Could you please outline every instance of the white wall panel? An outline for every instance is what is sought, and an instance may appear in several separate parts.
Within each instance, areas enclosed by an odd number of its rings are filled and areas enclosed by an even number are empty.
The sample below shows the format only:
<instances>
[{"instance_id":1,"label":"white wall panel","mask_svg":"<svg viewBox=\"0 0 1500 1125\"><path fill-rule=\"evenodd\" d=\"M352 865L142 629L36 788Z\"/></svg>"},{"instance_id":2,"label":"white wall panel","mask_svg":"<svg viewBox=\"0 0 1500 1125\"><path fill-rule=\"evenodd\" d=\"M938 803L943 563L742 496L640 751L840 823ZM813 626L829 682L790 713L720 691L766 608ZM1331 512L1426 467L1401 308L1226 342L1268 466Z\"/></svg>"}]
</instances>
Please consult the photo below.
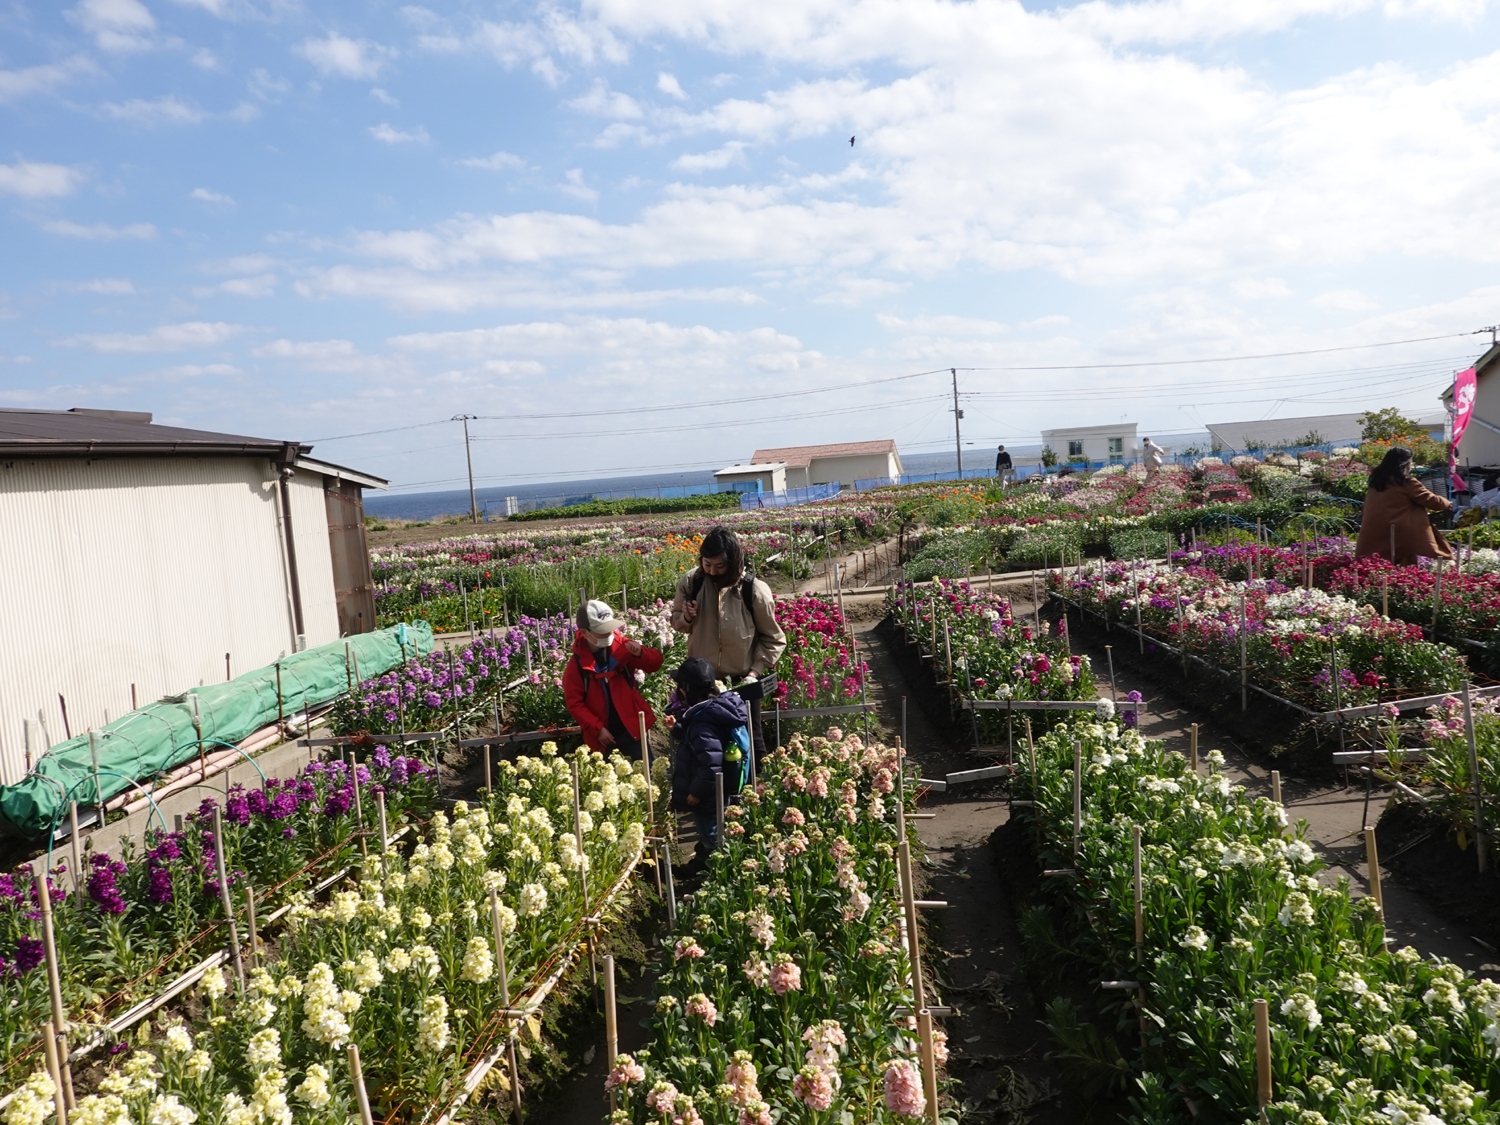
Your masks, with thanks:
<instances>
[{"instance_id":1,"label":"white wall panel","mask_svg":"<svg viewBox=\"0 0 1500 1125\"><path fill-rule=\"evenodd\" d=\"M275 471L266 459L219 457L0 460L0 782L14 783L23 771L23 719L44 717L53 744L64 739L59 693L65 696L74 735L129 711L133 682L141 704L224 678L227 651L236 675L270 663L294 646ZM321 478L299 472L292 490L302 592L309 645L333 639L338 635Z\"/></svg>"}]
</instances>

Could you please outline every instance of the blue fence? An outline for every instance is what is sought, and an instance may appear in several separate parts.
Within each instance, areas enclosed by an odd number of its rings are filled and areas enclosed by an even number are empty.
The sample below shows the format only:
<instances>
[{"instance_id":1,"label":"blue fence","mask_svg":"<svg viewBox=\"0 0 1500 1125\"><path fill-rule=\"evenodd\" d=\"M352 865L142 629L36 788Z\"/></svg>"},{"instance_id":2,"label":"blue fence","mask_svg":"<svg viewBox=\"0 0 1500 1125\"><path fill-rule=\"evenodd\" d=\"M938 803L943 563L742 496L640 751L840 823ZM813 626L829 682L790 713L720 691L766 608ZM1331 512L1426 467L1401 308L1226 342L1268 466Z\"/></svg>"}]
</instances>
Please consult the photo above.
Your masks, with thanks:
<instances>
[{"instance_id":1,"label":"blue fence","mask_svg":"<svg viewBox=\"0 0 1500 1125\"><path fill-rule=\"evenodd\" d=\"M776 492L747 492L742 494L740 504L742 510L789 507L834 498L841 493L841 485L837 483L830 483L798 489L793 489Z\"/></svg>"}]
</instances>

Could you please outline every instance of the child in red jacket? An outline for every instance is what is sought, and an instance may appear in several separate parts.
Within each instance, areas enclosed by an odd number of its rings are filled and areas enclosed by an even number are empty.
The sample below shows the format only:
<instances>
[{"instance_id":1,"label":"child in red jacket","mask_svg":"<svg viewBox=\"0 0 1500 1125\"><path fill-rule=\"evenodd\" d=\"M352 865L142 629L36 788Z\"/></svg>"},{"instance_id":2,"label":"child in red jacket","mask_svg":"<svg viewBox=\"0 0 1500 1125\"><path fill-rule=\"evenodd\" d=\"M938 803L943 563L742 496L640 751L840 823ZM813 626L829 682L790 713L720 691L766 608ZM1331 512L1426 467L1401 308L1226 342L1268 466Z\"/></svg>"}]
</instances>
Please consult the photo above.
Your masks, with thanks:
<instances>
[{"instance_id":1,"label":"child in red jacket","mask_svg":"<svg viewBox=\"0 0 1500 1125\"><path fill-rule=\"evenodd\" d=\"M622 635L622 622L614 617L611 607L603 601L590 600L578 611L578 633L562 679L566 707L582 729L585 741L591 749L607 752L612 747L633 760L641 757L638 714L645 712L647 727L655 726L655 713L637 689L635 672L652 673L661 668L663 653Z\"/></svg>"}]
</instances>

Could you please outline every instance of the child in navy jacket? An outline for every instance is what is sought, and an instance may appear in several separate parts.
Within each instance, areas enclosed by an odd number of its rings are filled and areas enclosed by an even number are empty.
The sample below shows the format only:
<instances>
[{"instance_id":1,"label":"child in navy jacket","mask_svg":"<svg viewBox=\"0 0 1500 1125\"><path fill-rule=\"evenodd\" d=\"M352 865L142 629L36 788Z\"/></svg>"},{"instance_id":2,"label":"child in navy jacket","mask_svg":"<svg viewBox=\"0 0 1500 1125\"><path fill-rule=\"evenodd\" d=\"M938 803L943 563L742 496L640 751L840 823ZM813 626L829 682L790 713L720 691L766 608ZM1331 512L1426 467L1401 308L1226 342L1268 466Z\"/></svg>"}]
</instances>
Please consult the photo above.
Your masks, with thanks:
<instances>
[{"instance_id":1,"label":"child in navy jacket","mask_svg":"<svg viewBox=\"0 0 1500 1125\"><path fill-rule=\"evenodd\" d=\"M672 783L672 804L674 809L693 813L698 834L697 855L702 859L717 845L716 774L725 774L725 803L738 792L744 758L735 731L748 723L748 707L736 692L717 693L712 666L703 658L690 658L672 675L679 687L668 714L675 718L673 731L676 744Z\"/></svg>"}]
</instances>

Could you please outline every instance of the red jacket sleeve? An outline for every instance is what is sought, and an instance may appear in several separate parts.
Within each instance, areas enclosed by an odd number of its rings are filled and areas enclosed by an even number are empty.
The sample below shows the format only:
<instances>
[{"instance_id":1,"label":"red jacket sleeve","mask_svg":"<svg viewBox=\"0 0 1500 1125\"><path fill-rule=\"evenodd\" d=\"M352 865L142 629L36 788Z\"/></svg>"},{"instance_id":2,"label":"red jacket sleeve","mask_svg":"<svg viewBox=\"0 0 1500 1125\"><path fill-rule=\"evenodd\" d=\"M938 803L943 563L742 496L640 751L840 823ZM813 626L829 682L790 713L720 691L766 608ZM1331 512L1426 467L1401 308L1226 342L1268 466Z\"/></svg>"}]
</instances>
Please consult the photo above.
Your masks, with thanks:
<instances>
[{"instance_id":1,"label":"red jacket sleeve","mask_svg":"<svg viewBox=\"0 0 1500 1125\"><path fill-rule=\"evenodd\" d=\"M623 659L625 666L632 669L639 669L648 674L654 673L661 668L664 658L662 651L643 645L640 656L633 656L626 652Z\"/></svg>"},{"instance_id":2,"label":"red jacket sleeve","mask_svg":"<svg viewBox=\"0 0 1500 1125\"><path fill-rule=\"evenodd\" d=\"M563 677L563 688L565 705L590 742L596 741L602 724L599 718L587 707L585 688L582 674L578 668L576 659L570 659L566 665Z\"/></svg>"}]
</instances>

